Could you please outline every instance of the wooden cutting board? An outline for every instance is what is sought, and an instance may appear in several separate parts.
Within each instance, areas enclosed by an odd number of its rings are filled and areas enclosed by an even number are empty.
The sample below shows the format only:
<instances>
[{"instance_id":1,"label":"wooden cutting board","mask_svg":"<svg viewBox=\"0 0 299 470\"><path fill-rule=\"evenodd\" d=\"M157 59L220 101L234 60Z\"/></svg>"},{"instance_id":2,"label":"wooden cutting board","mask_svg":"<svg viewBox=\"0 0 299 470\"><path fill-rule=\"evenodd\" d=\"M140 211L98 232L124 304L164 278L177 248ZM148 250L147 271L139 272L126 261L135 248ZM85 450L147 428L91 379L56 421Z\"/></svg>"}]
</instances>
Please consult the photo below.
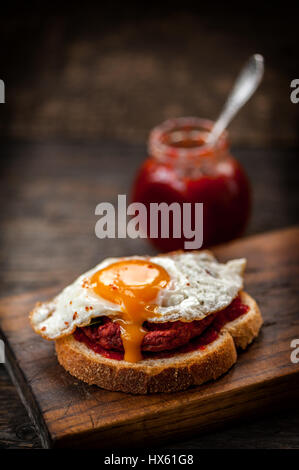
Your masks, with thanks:
<instances>
[{"instance_id":1,"label":"wooden cutting board","mask_svg":"<svg viewBox=\"0 0 299 470\"><path fill-rule=\"evenodd\" d=\"M299 364L292 363L290 357L292 350L290 343L295 338L299 338L298 286L299 272L299 228L291 228L233 242L216 248L215 253L222 261L235 257L247 257L248 263L245 279L246 289L259 303L265 322L259 337L245 352L240 353L236 364L230 371L217 381L179 393L144 396L136 396L115 392L109 392L83 383L70 376L56 361L53 344L34 334L27 320L28 313L36 301L51 298L60 289L49 289L0 300L0 326L6 349L6 365L18 389L22 399L40 434L44 446L71 447L116 447L138 445L145 446L165 442L171 438L187 438L189 434L220 426L234 419L246 416L253 416L267 409L275 411L275 406L280 407L299 396Z\"/></svg>"}]
</instances>

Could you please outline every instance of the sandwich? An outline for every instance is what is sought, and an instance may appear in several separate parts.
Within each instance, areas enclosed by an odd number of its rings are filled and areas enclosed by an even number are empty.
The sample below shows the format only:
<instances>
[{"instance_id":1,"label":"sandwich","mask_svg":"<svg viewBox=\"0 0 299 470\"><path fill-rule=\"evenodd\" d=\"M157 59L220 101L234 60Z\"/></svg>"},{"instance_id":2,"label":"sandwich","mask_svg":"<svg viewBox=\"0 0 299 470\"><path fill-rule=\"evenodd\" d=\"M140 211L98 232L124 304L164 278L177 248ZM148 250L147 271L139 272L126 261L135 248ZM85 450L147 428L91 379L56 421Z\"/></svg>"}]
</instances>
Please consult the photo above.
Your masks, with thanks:
<instances>
[{"instance_id":1,"label":"sandwich","mask_svg":"<svg viewBox=\"0 0 299 470\"><path fill-rule=\"evenodd\" d=\"M207 251L175 252L151 257L139 256L106 259L89 271L82 275L49 302L38 303L30 314L30 321L34 331L46 339L54 341L58 360L62 367L75 377L89 384L93 384L108 390L137 394L178 391L216 379L229 370L237 360L237 350L246 348L258 334L262 324L262 317L256 301L243 290L243 275L246 263L244 258L221 263L208 250Z\"/></svg>"}]
</instances>

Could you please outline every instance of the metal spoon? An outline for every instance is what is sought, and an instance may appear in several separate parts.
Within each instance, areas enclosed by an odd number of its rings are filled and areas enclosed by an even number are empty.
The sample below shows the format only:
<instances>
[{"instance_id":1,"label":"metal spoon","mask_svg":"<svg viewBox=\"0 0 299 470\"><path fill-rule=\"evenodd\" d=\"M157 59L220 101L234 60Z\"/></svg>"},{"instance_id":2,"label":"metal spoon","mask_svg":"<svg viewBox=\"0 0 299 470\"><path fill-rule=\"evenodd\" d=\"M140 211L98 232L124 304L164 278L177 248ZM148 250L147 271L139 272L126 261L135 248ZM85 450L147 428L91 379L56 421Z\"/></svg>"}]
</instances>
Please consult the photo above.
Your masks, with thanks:
<instances>
[{"instance_id":1,"label":"metal spoon","mask_svg":"<svg viewBox=\"0 0 299 470\"><path fill-rule=\"evenodd\" d=\"M213 146L226 128L230 122L244 104L246 103L256 90L263 76L264 70L264 61L263 56L259 54L254 54L249 60L241 71L227 100L221 113L208 136L206 143Z\"/></svg>"}]
</instances>

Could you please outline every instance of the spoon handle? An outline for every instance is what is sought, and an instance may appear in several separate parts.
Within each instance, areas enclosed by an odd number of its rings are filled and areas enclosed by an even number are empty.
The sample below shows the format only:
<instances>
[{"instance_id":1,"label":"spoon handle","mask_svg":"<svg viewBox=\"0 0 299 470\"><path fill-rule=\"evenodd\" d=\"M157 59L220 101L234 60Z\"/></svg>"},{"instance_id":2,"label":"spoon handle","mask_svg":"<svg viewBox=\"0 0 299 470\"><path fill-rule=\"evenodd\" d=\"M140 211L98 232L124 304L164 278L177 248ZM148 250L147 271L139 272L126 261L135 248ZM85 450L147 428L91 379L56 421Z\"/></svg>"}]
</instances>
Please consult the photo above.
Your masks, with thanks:
<instances>
[{"instance_id":1,"label":"spoon handle","mask_svg":"<svg viewBox=\"0 0 299 470\"><path fill-rule=\"evenodd\" d=\"M214 125L207 139L207 143L211 145L215 144L218 139L229 123L237 113L242 106L246 103L256 90L263 76L264 70L264 58L259 54L254 54L249 60L239 74L232 90L228 97L223 109L218 119Z\"/></svg>"}]
</instances>

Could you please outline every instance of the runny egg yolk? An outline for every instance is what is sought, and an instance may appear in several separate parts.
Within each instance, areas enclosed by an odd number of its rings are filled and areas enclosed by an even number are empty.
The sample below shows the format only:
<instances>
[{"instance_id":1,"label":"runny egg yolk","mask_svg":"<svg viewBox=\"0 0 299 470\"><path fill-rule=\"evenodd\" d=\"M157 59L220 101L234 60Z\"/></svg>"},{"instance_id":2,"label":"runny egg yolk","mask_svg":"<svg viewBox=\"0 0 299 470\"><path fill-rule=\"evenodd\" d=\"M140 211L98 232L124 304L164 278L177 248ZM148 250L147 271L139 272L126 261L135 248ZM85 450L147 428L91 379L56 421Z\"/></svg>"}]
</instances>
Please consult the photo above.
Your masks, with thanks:
<instances>
[{"instance_id":1,"label":"runny egg yolk","mask_svg":"<svg viewBox=\"0 0 299 470\"><path fill-rule=\"evenodd\" d=\"M124 360L131 362L136 362L142 360L141 347L143 338L146 333L142 326L144 322L156 315L154 302L160 290L166 287L170 279L169 275L164 268L147 260L136 259L125 260L114 263L101 270L97 271L91 278L91 286L96 294L103 298L120 306L120 312L116 320L120 325L121 329L121 335L125 353Z\"/></svg>"}]
</instances>

